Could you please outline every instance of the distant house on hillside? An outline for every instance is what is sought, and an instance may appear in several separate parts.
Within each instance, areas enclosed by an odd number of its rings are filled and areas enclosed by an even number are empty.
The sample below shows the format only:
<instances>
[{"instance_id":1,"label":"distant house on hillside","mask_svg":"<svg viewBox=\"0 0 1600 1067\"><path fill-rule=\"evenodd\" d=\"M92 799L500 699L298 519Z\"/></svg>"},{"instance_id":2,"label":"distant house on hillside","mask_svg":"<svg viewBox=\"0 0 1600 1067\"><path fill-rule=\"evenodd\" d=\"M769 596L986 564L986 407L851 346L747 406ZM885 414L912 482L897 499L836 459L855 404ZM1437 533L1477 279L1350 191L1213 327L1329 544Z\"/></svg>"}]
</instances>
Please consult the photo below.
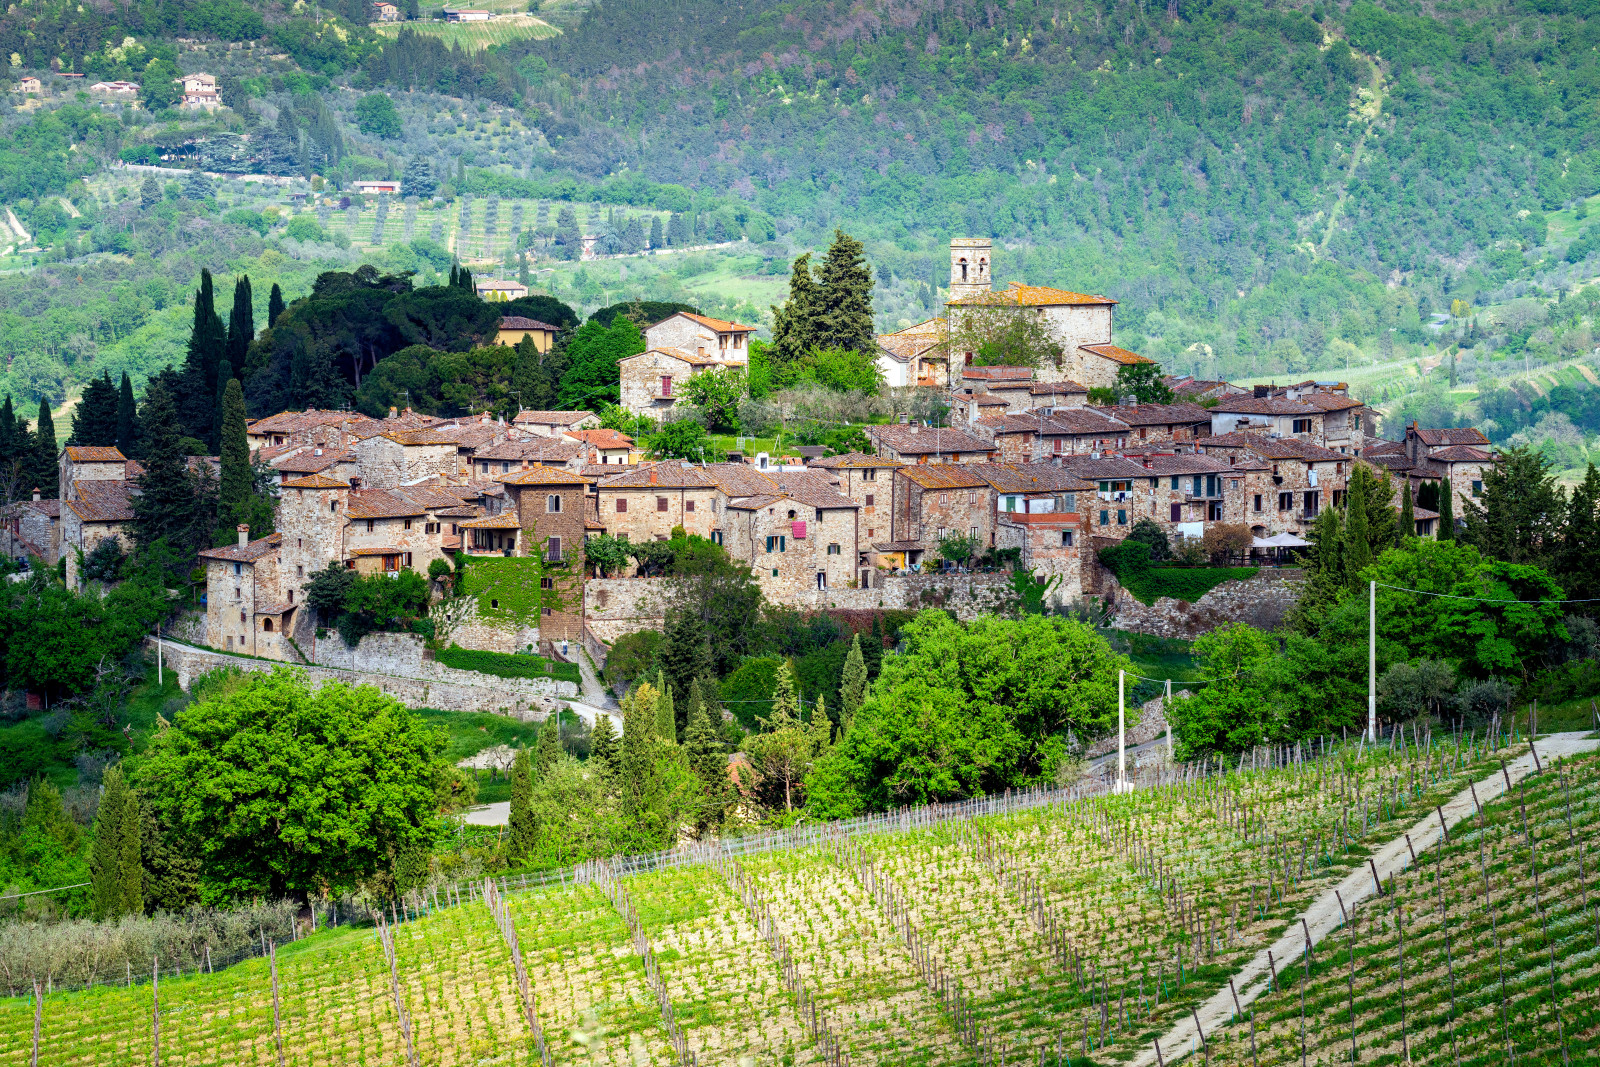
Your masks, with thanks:
<instances>
[{"instance_id":1,"label":"distant house on hillside","mask_svg":"<svg viewBox=\"0 0 1600 1067\"><path fill-rule=\"evenodd\" d=\"M508 346L515 346L523 340L531 337L537 350L542 353L548 352L552 346L560 328L546 322L523 316L502 316L496 334L496 343Z\"/></svg>"},{"instance_id":2,"label":"distant house on hillside","mask_svg":"<svg viewBox=\"0 0 1600 1067\"><path fill-rule=\"evenodd\" d=\"M394 5L389 3L375 3L373 7L375 20L381 22L396 22L400 20L400 9Z\"/></svg>"},{"instance_id":3,"label":"distant house on hillside","mask_svg":"<svg viewBox=\"0 0 1600 1067\"><path fill-rule=\"evenodd\" d=\"M223 106L217 87L216 78L208 73L196 72L177 79L182 85L182 97L181 106L186 109L199 110L214 110Z\"/></svg>"},{"instance_id":4,"label":"distant house on hillside","mask_svg":"<svg viewBox=\"0 0 1600 1067\"><path fill-rule=\"evenodd\" d=\"M487 21L492 18L492 11L477 9L456 9L447 8L443 9L446 22L466 22Z\"/></svg>"},{"instance_id":5,"label":"distant house on hillside","mask_svg":"<svg viewBox=\"0 0 1600 1067\"><path fill-rule=\"evenodd\" d=\"M137 96L141 87L137 83L117 80L119 81L103 81L95 83L89 87L89 92L102 95L117 96Z\"/></svg>"},{"instance_id":6,"label":"distant house on hillside","mask_svg":"<svg viewBox=\"0 0 1600 1067\"><path fill-rule=\"evenodd\" d=\"M489 278L474 279L475 289L480 298L486 301L509 301L526 297L529 293L528 286L513 280L501 280Z\"/></svg>"},{"instance_id":7,"label":"distant house on hillside","mask_svg":"<svg viewBox=\"0 0 1600 1067\"><path fill-rule=\"evenodd\" d=\"M42 82L36 77L29 76L20 79L17 85L17 91L27 94L42 93Z\"/></svg>"},{"instance_id":8,"label":"distant house on hillside","mask_svg":"<svg viewBox=\"0 0 1600 1067\"><path fill-rule=\"evenodd\" d=\"M401 190L401 182L397 180L363 180L351 182L351 191L365 195L375 195L385 193L397 196Z\"/></svg>"}]
</instances>

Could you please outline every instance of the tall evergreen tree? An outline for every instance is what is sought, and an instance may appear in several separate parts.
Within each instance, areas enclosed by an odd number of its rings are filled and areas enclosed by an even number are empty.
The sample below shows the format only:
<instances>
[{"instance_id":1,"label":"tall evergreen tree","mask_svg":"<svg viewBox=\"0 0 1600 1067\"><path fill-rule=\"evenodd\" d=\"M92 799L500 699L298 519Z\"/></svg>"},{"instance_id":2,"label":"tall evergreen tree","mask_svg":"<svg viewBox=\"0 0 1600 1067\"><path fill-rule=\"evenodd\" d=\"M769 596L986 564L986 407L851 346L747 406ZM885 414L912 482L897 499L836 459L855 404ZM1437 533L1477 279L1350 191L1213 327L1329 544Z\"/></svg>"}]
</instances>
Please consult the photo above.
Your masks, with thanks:
<instances>
[{"instance_id":1,"label":"tall evergreen tree","mask_svg":"<svg viewBox=\"0 0 1600 1067\"><path fill-rule=\"evenodd\" d=\"M661 220L659 216L654 216L651 222L649 234L649 248L656 249L663 247L664 241L664 235Z\"/></svg>"},{"instance_id":2,"label":"tall evergreen tree","mask_svg":"<svg viewBox=\"0 0 1600 1067\"><path fill-rule=\"evenodd\" d=\"M1373 560L1367 526L1367 511L1362 500L1356 494L1347 492L1347 503L1343 527L1343 554L1346 582L1352 588L1358 585L1360 572ZM1355 469L1360 471L1362 465L1356 464Z\"/></svg>"},{"instance_id":3,"label":"tall evergreen tree","mask_svg":"<svg viewBox=\"0 0 1600 1067\"><path fill-rule=\"evenodd\" d=\"M1401 505L1397 525L1397 532L1402 544L1408 538L1416 536L1416 529L1413 504L1408 480L1400 486Z\"/></svg>"},{"instance_id":4,"label":"tall evergreen tree","mask_svg":"<svg viewBox=\"0 0 1600 1067\"><path fill-rule=\"evenodd\" d=\"M85 387L73 415L69 444L94 447L110 447L116 445L118 396L107 371L97 378L91 378Z\"/></svg>"},{"instance_id":5,"label":"tall evergreen tree","mask_svg":"<svg viewBox=\"0 0 1600 1067\"><path fill-rule=\"evenodd\" d=\"M0 504L8 504L28 494L32 487L27 476L32 466L31 440L24 421L21 425L15 415L11 396L7 394L0 406Z\"/></svg>"},{"instance_id":6,"label":"tall evergreen tree","mask_svg":"<svg viewBox=\"0 0 1600 1067\"><path fill-rule=\"evenodd\" d=\"M137 795L129 787L120 767L114 765L105 772L101 799L97 811L90 863L94 915L98 920L143 913L144 899L141 854L142 819Z\"/></svg>"},{"instance_id":7,"label":"tall evergreen tree","mask_svg":"<svg viewBox=\"0 0 1600 1067\"><path fill-rule=\"evenodd\" d=\"M212 408L212 426L205 440L208 450L214 453L220 450L222 427L224 416L223 406L228 385L238 380L232 377L232 363L224 358L218 365L217 392Z\"/></svg>"},{"instance_id":8,"label":"tall evergreen tree","mask_svg":"<svg viewBox=\"0 0 1600 1067\"><path fill-rule=\"evenodd\" d=\"M407 163L402 174L402 189L405 195L426 198L431 196L437 187L437 182L433 175L433 170L428 160L422 156L415 156Z\"/></svg>"},{"instance_id":9,"label":"tall evergreen tree","mask_svg":"<svg viewBox=\"0 0 1600 1067\"><path fill-rule=\"evenodd\" d=\"M841 677L840 696L839 729L841 738L848 732L854 717L864 701L867 687L867 671L859 632L852 637L851 646L846 658Z\"/></svg>"},{"instance_id":10,"label":"tall evergreen tree","mask_svg":"<svg viewBox=\"0 0 1600 1067\"><path fill-rule=\"evenodd\" d=\"M521 859L529 857L537 847L537 824L532 808L532 794L534 782L534 767L529 751L526 747L519 747L514 758L511 774L511 790L508 823L508 852L513 857Z\"/></svg>"},{"instance_id":11,"label":"tall evergreen tree","mask_svg":"<svg viewBox=\"0 0 1600 1067\"><path fill-rule=\"evenodd\" d=\"M797 691L792 663L785 658L779 665L775 674L772 721L798 722L802 721L799 696Z\"/></svg>"},{"instance_id":12,"label":"tall evergreen tree","mask_svg":"<svg viewBox=\"0 0 1600 1067\"><path fill-rule=\"evenodd\" d=\"M1568 597L1575 599L1589 599L1600 597L1600 473L1592 462L1588 466L1583 482L1573 489L1562 531L1562 542L1556 569ZM1594 614L1600 605L1585 605L1588 614Z\"/></svg>"},{"instance_id":13,"label":"tall evergreen tree","mask_svg":"<svg viewBox=\"0 0 1600 1067\"><path fill-rule=\"evenodd\" d=\"M138 428L136 406L130 377L125 371L122 376L118 397L116 446L126 457L135 458Z\"/></svg>"},{"instance_id":14,"label":"tall evergreen tree","mask_svg":"<svg viewBox=\"0 0 1600 1067\"><path fill-rule=\"evenodd\" d=\"M39 415L33 439L33 463L31 473L34 486L40 488L44 499L56 499L58 495L60 449L58 445L48 402L41 397L39 408Z\"/></svg>"},{"instance_id":15,"label":"tall evergreen tree","mask_svg":"<svg viewBox=\"0 0 1600 1067\"><path fill-rule=\"evenodd\" d=\"M184 395L179 399L180 412L187 435L202 440L213 439L218 368L226 346L226 331L215 311L212 275L208 270L202 270L200 285L196 292L190 338L187 347L184 369Z\"/></svg>"},{"instance_id":16,"label":"tall evergreen tree","mask_svg":"<svg viewBox=\"0 0 1600 1067\"><path fill-rule=\"evenodd\" d=\"M788 291L790 296L783 306L772 306L773 320L773 352L775 361L781 364L797 361L818 344L816 318L821 298L810 264L810 253L804 253L793 262Z\"/></svg>"},{"instance_id":17,"label":"tall evergreen tree","mask_svg":"<svg viewBox=\"0 0 1600 1067\"><path fill-rule=\"evenodd\" d=\"M249 502L252 495L252 469L246 429L246 415L241 384L238 379L229 377L225 381L219 446L220 470L218 507L219 523L225 533L240 523L249 521Z\"/></svg>"},{"instance_id":18,"label":"tall evergreen tree","mask_svg":"<svg viewBox=\"0 0 1600 1067\"><path fill-rule=\"evenodd\" d=\"M678 717L679 725L686 725L688 709L685 703L693 679L712 673L712 661L702 616L699 610L680 610L674 612L668 621L664 643L657 660L663 672L664 681L671 689L675 700L681 707Z\"/></svg>"},{"instance_id":19,"label":"tall evergreen tree","mask_svg":"<svg viewBox=\"0 0 1600 1067\"><path fill-rule=\"evenodd\" d=\"M1454 540L1456 536L1456 528L1454 508L1454 491L1450 481L1446 480L1441 484L1439 507L1440 512L1438 539L1443 540Z\"/></svg>"},{"instance_id":20,"label":"tall evergreen tree","mask_svg":"<svg viewBox=\"0 0 1600 1067\"><path fill-rule=\"evenodd\" d=\"M658 692L655 710L655 730L658 737L664 741L675 743L677 738L676 716L672 689L667 674L663 671L658 673L657 688Z\"/></svg>"},{"instance_id":21,"label":"tall evergreen tree","mask_svg":"<svg viewBox=\"0 0 1600 1067\"><path fill-rule=\"evenodd\" d=\"M236 376L245 366L248 348L255 335L252 286L248 275L242 275L236 279L232 306L228 324L224 355Z\"/></svg>"},{"instance_id":22,"label":"tall evergreen tree","mask_svg":"<svg viewBox=\"0 0 1600 1067\"><path fill-rule=\"evenodd\" d=\"M617 842L620 851L644 851L664 846L673 836L672 813L668 809L667 785L658 762L662 752L662 743L656 730L657 710L660 694L654 686L646 682L636 686L622 701L624 720L617 771L614 777L618 793L621 830Z\"/></svg>"},{"instance_id":23,"label":"tall evergreen tree","mask_svg":"<svg viewBox=\"0 0 1600 1067\"><path fill-rule=\"evenodd\" d=\"M540 731L537 743L534 764L534 781L543 781L550 770L560 759L562 752L559 730L559 711L554 711L546 718Z\"/></svg>"},{"instance_id":24,"label":"tall evergreen tree","mask_svg":"<svg viewBox=\"0 0 1600 1067\"><path fill-rule=\"evenodd\" d=\"M1477 501L1468 501L1462 539L1475 546L1484 555L1512 563L1547 566L1559 543L1558 525L1567 511L1564 494L1557 484L1547 456L1530 445L1503 450L1497 462L1484 470L1482 492Z\"/></svg>"},{"instance_id":25,"label":"tall evergreen tree","mask_svg":"<svg viewBox=\"0 0 1600 1067\"><path fill-rule=\"evenodd\" d=\"M867 353L873 352L874 338L872 300L873 278L865 259L861 242L837 229L834 240L819 272L819 299L815 308L815 345L820 348L836 348Z\"/></svg>"},{"instance_id":26,"label":"tall evergreen tree","mask_svg":"<svg viewBox=\"0 0 1600 1067\"><path fill-rule=\"evenodd\" d=\"M145 431L143 473L138 479L139 493L131 499L134 516L132 534L139 547L147 547L160 538L167 538L170 546L181 551L191 543L199 505L194 478L187 467L187 457L182 446L182 428L178 423L176 405L167 389L153 382L147 389L140 421Z\"/></svg>"},{"instance_id":27,"label":"tall evergreen tree","mask_svg":"<svg viewBox=\"0 0 1600 1067\"><path fill-rule=\"evenodd\" d=\"M618 739L611 715L603 714L598 716L590 736L590 762L603 776L608 777L615 772L619 755Z\"/></svg>"},{"instance_id":28,"label":"tall evergreen tree","mask_svg":"<svg viewBox=\"0 0 1600 1067\"><path fill-rule=\"evenodd\" d=\"M279 283L274 282L269 293L266 327L271 328L285 309L286 305Z\"/></svg>"},{"instance_id":29,"label":"tall evergreen tree","mask_svg":"<svg viewBox=\"0 0 1600 1067\"><path fill-rule=\"evenodd\" d=\"M700 783L702 798L696 826L703 831L720 825L732 798L725 751L712 722L702 691L700 679L696 679L691 685L689 718L684 737L685 755L690 768Z\"/></svg>"}]
</instances>

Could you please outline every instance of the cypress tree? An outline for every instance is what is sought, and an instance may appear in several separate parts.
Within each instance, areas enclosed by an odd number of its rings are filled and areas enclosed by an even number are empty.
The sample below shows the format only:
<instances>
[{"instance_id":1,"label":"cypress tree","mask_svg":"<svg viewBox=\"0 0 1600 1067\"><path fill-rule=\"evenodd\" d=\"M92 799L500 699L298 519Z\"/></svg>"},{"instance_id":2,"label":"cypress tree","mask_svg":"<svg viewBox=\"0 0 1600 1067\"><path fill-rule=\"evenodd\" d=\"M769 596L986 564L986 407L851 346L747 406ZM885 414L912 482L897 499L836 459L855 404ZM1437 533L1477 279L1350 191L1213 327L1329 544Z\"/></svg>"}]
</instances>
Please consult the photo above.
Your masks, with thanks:
<instances>
[{"instance_id":1,"label":"cypress tree","mask_svg":"<svg viewBox=\"0 0 1600 1067\"><path fill-rule=\"evenodd\" d=\"M664 243L664 236L663 229L660 217L656 216L652 220L649 235L649 248L654 249L661 248Z\"/></svg>"},{"instance_id":2,"label":"cypress tree","mask_svg":"<svg viewBox=\"0 0 1600 1067\"><path fill-rule=\"evenodd\" d=\"M129 822L127 818L129 804L134 800L120 767L114 766L105 771L102 794L95 819L94 840L90 857L91 883L94 917L98 919L116 918L128 912L123 863ZM137 870L139 827L137 816L131 823L133 834L132 850ZM142 907L142 888L136 898Z\"/></svg>"},{"instance_id":3,"label":"cypress tree","mask_svg":"<svg viewBox=\"0 0 1600 1067\"><path fill-rule=\"evenodd\" d=\"M143 548L165 536L176 550L188 543L198 508L194 479L188 470L187 459L181 444L182 428L178 423L176 405L167 389L153 383L147 390L140 420L145 430L143 465L144 471L137 481L141 492L131 499L134 516L132 530L135 541Z\"/></svg>"},{"instance_id":4,"label":"cypress tree","mask_svg":"<svg viewBox=\"0 0 1600 1067\"><path fill-rule=\"evenodd\" d=\"M702 694L701 681L697 679L691 683L689 719L685 734L685 754L691 770L699 781L703 798L697 825L703 830L719 825L731 799L726 757Z\"/></svg>"},{"instance_id":5,"label":"cypress tree","mask_svg":"<svg viewBox=\"0 0 1600 1067\"><path fill-rule=\"evenodd\" d=\"M559 710L548 715L541 728L537 743L534 764L534 781L543 781L548 772L558 761L562 753L559 730Z\"/></svg>"},{"instance_id":6,"label":"cypress tree","mask_svg":"<svg viewBox=\"0 0 1600 1067\"><path fill-rule=\"evenodd\" d=\"M126 457L133 458L137 442L137 411L130 377L125 371L122 376L118 397L116 446Z\"/></svg>"},{"instance_id":7,"label":"cypress tree","mask_svg":"<svg viewBox=\"0 0 1600 1067\"><path fill-rule=\"evenodd\" d=\"M532 793L534 781L533 763L528 749L522 746L516 753L512 768L509 819L509 855L515 858L525 858L535 850L537 829L532 810Z\"/></svg>"},{"instance_id":8,"label":"cypress tree","mask_svg":"<svg viewBox=\"0 0 1600 1067\"><path fill-rule=\"evenodd\" d=\"M880 614L874 613L873 620L868 642L863 648L863 657L867 668L869 680L880 672L884 648L884 633Z\"/></svg>"},{"instance_id":9,"label":"cypress tree","mask_svg":"<svg viewBox=\"0 0 1600 1067\"><path fill-rule=\"evenodd\" d=\"M227 342L226 331L215 311L212 275L208 270L202 270L200 285L196 292L190 338L187 346L184 370L184 395L180 413L189 436L204 440L213 439L215 398L218 394L218 370Z\"/></svg>"},{"instance_id":10,"label":"cypress tree","mask_svg":"<svg viewBox=\"0 0 1600 1067\"><path fill-rule=\"evenodd\" d=\"M236 280L224 351L224 356L236 375L244 366L249 345L254 337L253 292L248 275L242 275Z\"/></svg>"},{"instance_id":11,"label":"cypress tree","mask_svg":"<svg viewBox=\"0 0 1600 1067\"><path fill-rule=\"evenodd\" d=\"M269 295L266 327L271 328L285 309L286 305L279 283L273 282Z\"/></svg>"},{"instance_id":12,"label":"cypress tree","mask_svg":"<svg viewBox=\"0 0 1600 1067\"><path fill-rule=\"evenodd\" d=\"M820 754L832 743L832 723L827 713L825 703L825 696L819 694L812 711L811 720L811 731L815 753Z\"/></svg>"},{"instance_id":13,"label":"cypress tree","mask_svg":"<svg viewBox=\"0 0 1600 1067\"><path fill-rule=\"evenodd\" d=\"M676 718L672 690L668 677L663 669L658 675L658 693L655 705L655 732L662 740L675 743L677 739Z\"/></svg>"},{"instance_id":14,"label":"cypress tree","mask_svg":"<svg viewBox=\"0 0 1600 1067\"><path fill-rule=\"evenodd\" d=\"M8 485L17 494L26 494L32 487L14 483L24 480L26 463L19 443L27 438L26 428L18 429L11 396L7 394L0 406L0 484Z\"/></svg>"},{"instance_id":15,"label":"cypress tree","mask_svg":"<svg viewBox=\"0 0 1600 1067\"><path fill-rule=\"evenodd\" d=\"M619 755L618 740L611 716L602 714L598 717L590 736L590 763L596 767L603 777L609 777L615 772Z\"/></svg>"},{"instance_id":16,"label":"cypress tree","mask_svg":"<svg viewBox=\"0 0 1600 1067\"><path fill-rule=\"evenodd\" d=\"M622 702L624 721L616 781L622 830L616 843L621 851L644 851L664 845L670 838L672 829L663 806L663 782L656 765L661 745L655 726L659 692L647 682L638 685Z\"/></svg>"},{"instance_id":17,"label":"cypress tree","mask_svg":"<svg viewBox=\"0 0 1600 1067\"><path fill-rule=\"evenodd\" d=\"M139 795L131 789L125 789L120 826L118 831L119 847L118 865L123 914L142 915L144 911L145 892L141 845L143 833L143 815Z\"/></svg>"},{"instance_id":18,"label":"cypress tree","mask_svg":"<svg viewBox=\"0 0 1600 1067\"><path fill-rule=\"evenodd\" d=\"M458 287L469 292L475 292L474 278L470 269L463 265L459 269L457 281Z\"/></svg>"},{"instance_id":19,"label":"cypress tree","mask_svg":"<svg viewBox=\"0 0 1600 1067\"><path fill-rule=\"evenodd\" d=\"M1353 588L1360 582L1359 573L1371 562L1372 556L1370 544L1368 539L1366 502L1360 493L1347 490L1347 501L1343 529L1343 554L1346 584Z\"/></svg>"},{"instance_id":20,"label":"cypress tree","mask_svg":"<svg viewBox=\"0 0 1600 1067\"><path fill-rule=\"evenodd\" d=\"M1413 503L1410 491L1409 480L1400 488L1401 506L1397 523L1397 531L1402 544L1408 538L1416 536L1416 530Z\"/></svg>"},{"instance_id":21,"label":"cypress tree","mask_svg":"<svg viewBox=\"0 0 1600 1067\"><path fill-rule=\"evenodd\" d=\"M860 633L855 633L841 674L839 725L841 737L848 732L854 717L864 701L867 685L867 672L860 640Z\"/></svg>"},{"instance_id":22,"label":"cypress tree","mask_svg":"<svg viewBox=\"0 0 1600 1067\"><path fill-rule=\"evenodd\" d=\"M1439 509L1440 514L1438 540L1455 540L1454 492L1451 484L1446 480L1441 483Z\"/></svg>"},{"instance_id":23,"label":"cypress tree","mask_svg":"<svg viewBox=\"0 0 1600 1067\"><path fill-rule=\"evenodd\" d=\"M862 243L837 229L833 240L819 274L820 298L815 309L815 343L817 347L872 352L874 343L872 300L873 279L864 257Z\"/></svg>"},{"instance_id":24,"label":"cypress tree","mask_svg":"<svg viewBox=\"0 0 1600 1067\"><path fill-rule=\"evenodd\" d=\"M39 408L39 415L33 440L33 462L31 482L40 489L44 499L54 499L58 497L59 467L59 449L48 402L41 397Z\"/></svg>"},{"instance_id":25,"label":"cypress tree","mask_svg":"<svg viewBox=\"0 0 1600 1067\"><path fill-rule=\"evenodd\" d=\"M816 313L820 297L810 264L810 253L795 258L789 284L789 298L782 307L772 306L773 320L773 352L777 363L789 363L800 360L809 351L817 345L816 328Z\"/></svg>"},{"instance_id":26,"label":"cypress tree","mask_svg":"<svg viewBox=\"0 0 1600 1067\"><path fill-rule=\"evenodd\" d=\"M663 672L665 683L671 688L675 701L681 706L686 701L690 684L695 678L712 673L712 663L703 621L698 611L692 608L676 612L668 622L664 644L657 661ZM678 723L687 724L686 704L678 718Z\"/></svg>"},{"instance_id":27,"label":"cypress tree","mask_svg":"<svg viewBox=\"0 0 1600 1067\"><path fill-rule=\"evenodd\" d=\"M252 474L246 427L246 414L241 385L238 379L228 377L225 381L219 444L220 467L219 502L219 523L225 530L249 519L246 514L252 487Z\"/></svg>"},{"instance_id":28,"label":"cypress tree","mask_svg":"<svg viewBox=\"0 0 1600 1067\"><path fill-rule=\"evenodd\" d=\"M776 670L772 721L775 727L791 725L801 722L800 703L796 688L792 663L785 658Z\"/></svg>"},{"instance_id":29,"label":"cypress tree","mask_svg":"<svg viewBox=\"0 0 1600 1067\"><path fill-rule=\"evenodd\" d=\"M224 417L223 405L229 383L237 380L232 377L232 363L224 358L219 364L215 398L212 407L212 424L205 440L209 450L220 453L222 429L222 424Z\"/></svg>"},{"instance_id":30,"label":"cypress tree","mask_svg":"<svg viewBox=\"0 0 1600 1067\"><path fill-rule=\"evenodd\" d=\"M116 444L118 398L116 389L112 384L107 371L102 376L90 379L84 389L73 415L69 443L82 446L109 447Z\"/></svg>"}]
</instances>

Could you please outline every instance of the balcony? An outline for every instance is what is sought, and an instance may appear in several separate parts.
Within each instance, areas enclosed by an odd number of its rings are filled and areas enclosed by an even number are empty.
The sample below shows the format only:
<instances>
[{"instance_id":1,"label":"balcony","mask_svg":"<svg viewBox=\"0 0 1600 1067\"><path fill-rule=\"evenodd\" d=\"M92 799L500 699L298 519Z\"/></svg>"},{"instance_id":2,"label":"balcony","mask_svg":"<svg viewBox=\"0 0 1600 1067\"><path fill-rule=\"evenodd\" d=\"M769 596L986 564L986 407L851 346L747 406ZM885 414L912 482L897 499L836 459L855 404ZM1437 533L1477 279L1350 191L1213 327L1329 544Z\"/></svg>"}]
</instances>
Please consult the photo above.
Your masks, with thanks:
<instances>
[{"instance_id":1,"label":"balcony","mask_svg":"<svg viewBox=\"0 0 1600 1067\"><path fill-rule=\"evenodd\" d=\"M1219 501L1223 499L1223 493L1220 487L1214 492L1204 492L1200 493L1188 492L1184 492L1184 501L1190 503Z\"/></svg>"}]
</instances>

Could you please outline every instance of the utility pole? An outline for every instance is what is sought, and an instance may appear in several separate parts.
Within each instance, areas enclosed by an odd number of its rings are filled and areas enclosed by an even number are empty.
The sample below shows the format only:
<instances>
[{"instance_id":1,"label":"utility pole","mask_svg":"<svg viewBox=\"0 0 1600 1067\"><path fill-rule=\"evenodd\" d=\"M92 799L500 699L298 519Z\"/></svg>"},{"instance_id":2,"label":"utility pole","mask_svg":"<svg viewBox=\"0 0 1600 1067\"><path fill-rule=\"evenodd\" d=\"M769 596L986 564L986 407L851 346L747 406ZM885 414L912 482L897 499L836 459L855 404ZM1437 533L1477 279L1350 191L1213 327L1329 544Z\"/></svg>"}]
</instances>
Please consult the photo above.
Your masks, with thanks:
<instances>
[{"instance_id":1,"label":"utility pole","mask_svg":"<svg viewBox=\"0 0 1600 1067\"><path fill-rule=\"evenodd\" d=\"M1118 775L1117 792L1124 792L1128 787L1126 777L1125 720L1125 671L1119 668L1118 689L1119 737L1118 752Z\"/></svg>"},{"instance_id":2,"label":"utility pole","mask_svg":"<svg viewBox=\"0 0 1600 1067\"><path fill-rule=\"evenodd\" d=\"M1376 580L1369 582L1369 683L1368 706L1369 712L1368 733L1370 742L1376 745L1376 684L1375 675L1376 653L1376 629L1375 625L1376 611Z\"/></svg>"}]
</instances>

